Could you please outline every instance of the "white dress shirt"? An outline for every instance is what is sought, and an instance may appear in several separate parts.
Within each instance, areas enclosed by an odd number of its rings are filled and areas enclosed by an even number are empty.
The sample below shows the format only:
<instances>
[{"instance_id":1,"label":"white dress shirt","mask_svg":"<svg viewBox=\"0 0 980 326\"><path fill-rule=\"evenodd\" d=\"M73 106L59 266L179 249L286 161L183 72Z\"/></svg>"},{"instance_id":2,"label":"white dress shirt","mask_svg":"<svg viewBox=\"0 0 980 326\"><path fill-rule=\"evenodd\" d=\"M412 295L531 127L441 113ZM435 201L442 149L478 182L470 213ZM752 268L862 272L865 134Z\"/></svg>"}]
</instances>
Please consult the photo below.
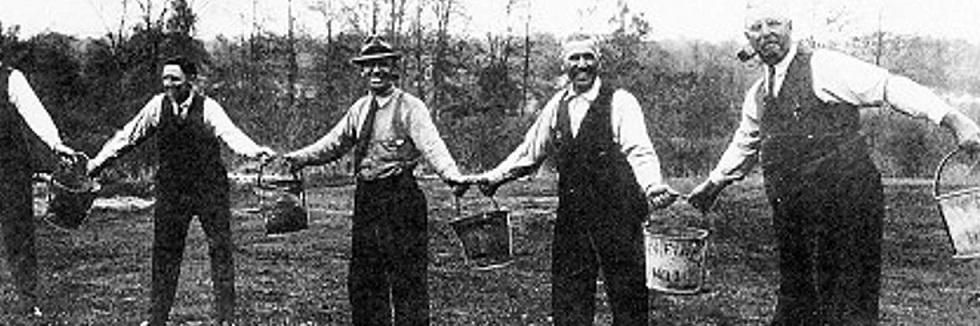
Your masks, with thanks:
<instances>
[{"instance_id":1,"label":"white dress shirt","mask_svg":"<svg viewBox=\"0 0 980 326\"><path fill-rule=\"evenodd\" d=\"M892 74L882 68L836 51L824 49L815 49L811 58L812 85L814 94L821 100L830 103L849 103L859 108L880 106L887 103L892 108L916 118L928 119L938 124L946 114L955 109L944 102L930 90L905 77ZM794 44L784 59L773 67L765 66L766 74L749 88L742 105L741 120L732 140L713 171L709 174L709 180L718 183L742 179L754 167L762 138L760 130L760 112L761 104L757 102L756 93L768 83L767 76L771 73L770 69L775 69L774 87L777 94L781 88L791 62L797 53L799 47Z\"/></svg>"},{"instance_id":2,"label":"white dress shirt","mask_svg":"<svg viewBox=\"0 0 980 326\"><path fill-rule=\"evenodd\" d=\"M8 90L7 90L9 101L16 107L17 111L23 118L30 129L46 144L52 149L56 146L62 143L55 124L30 86L25 76L19 70L12 70L8 78Z\"/></svg>"},{"instance_id":3,"label":"white dress shirt","mask_svg":"<svg viewBox=\"0 0 980 326\"><path fill-rule=\"evenodd\" d=\"M502 162L495 168L485 175L494 180L513 178L529 174L555 151L555 137L558 124L557 115L561 100L568 99L568 112L573 136L577 134L582 121L598 94L602 81L597 77L593 87L584 93L576 93L570 85L555 95L543 108L533 126L528 130L522 143ZM620 89L614 92L611 103L611 120L614 142L620 145L620 151L625 155L638 183L647 194L666 187L663 181L659 159L648 136L641 107L635 97L628 92Z\"/></svg>"},{"instance_id":4,"label":"white dress shirt","mask_svg":"<svg viewBox=\"0 0 980 326\"><path fill-rule=\"evenodd\" d=\"M163 94L158 94L148 101L138 114L110 139L92 161L95 166L100 166L108 160L116 158L124 151L155 132L161 121L162 100L173 101ZM223 141L235 152L244 156L255 157L267 149L267 147L259 146L243 132L235 126L222 107L216 101L206 96L203 105L203 118L206 125L211 127L214 135ZM175 111L175 116L186 116L195 95L192 91L191 96L180 104L170 103Z\"/></svg>"}]
</instances>

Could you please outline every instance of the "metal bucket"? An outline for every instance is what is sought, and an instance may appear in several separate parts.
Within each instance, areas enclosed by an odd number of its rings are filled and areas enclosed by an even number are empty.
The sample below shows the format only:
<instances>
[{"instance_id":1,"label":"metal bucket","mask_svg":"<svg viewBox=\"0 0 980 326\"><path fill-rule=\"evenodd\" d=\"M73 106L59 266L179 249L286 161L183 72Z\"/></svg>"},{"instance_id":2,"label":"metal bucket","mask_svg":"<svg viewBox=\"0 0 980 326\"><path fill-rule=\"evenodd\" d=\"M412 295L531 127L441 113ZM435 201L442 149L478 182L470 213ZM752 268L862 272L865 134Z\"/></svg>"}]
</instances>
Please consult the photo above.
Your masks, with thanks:
<instances>
[{"instance_id":1,"label":"metal bucket","mask_svg":"<svg viewBox=\"0 0 980 326\"><path fill-rule=\"evenodd\" d=\"M296 173L289 176L264 176L261 169L257 178L256 192L259 197L259 212L265 221L266 235L284 235L308 229L308 218L305 192L302 177Z\"/></svg>"},{"instance_id":2,"label":"metal bucket","mask_svg":"<svg viewBox=\"0 0 980 326\"><path fill-rule=\"evenodd\" d=\"M941 215L947 228L949 237L955 252L953 258L973 258L980 257L980 187L976 187L976 181L970 187L949 192L944 194L940 194L942 172L952 157L960 151L956 150L946 155L936 169L933 188L933 194L939 206Z\"/></svg>"},{"instance_id":3,"label":"metal bucket","mask_svg":"<svg viewBox=\"0 0 980 326\"><path fill-rule=\"evenodd\" d=\"M655 291L672 294L696 294L702 292L706 273L705 259L707 250L707 239L710 232L704 229L689 227L669 227L657 229L648 224L644 229L644 238L647 288Z\"/></svg>"},{"instance_id":4,"label":"metal bucket","mask_svg":"<svg viewBox=\"0 0 980 326\"><path fill-rule=\"evenodd\" d=\"M513 239L508 212L500 209L496 201L490 198L494 206L493 211L479 213L457 219L449 223L462 245L466 261L473 269L486 270L502 267L510 264L513 260ZM456 201L457 215L462 216L459 200L457 196Z\"/></svg>"},{"instance_id":5,"label":"metal bucket","mask_svg":"<svg viewBox=\"0 0 980 326\"><path fill-rule=\"evenodd\" d=\"M51 177L45 178L49 183L50 196L47 213L43 218L50 224L59 228L71 230L77 230L89 215L94 201L101 187L98 183L87 176L86 167L89 158L85 154L81 153L73 158L71 164L61 164Z\"/></svg>"}]
</instances>

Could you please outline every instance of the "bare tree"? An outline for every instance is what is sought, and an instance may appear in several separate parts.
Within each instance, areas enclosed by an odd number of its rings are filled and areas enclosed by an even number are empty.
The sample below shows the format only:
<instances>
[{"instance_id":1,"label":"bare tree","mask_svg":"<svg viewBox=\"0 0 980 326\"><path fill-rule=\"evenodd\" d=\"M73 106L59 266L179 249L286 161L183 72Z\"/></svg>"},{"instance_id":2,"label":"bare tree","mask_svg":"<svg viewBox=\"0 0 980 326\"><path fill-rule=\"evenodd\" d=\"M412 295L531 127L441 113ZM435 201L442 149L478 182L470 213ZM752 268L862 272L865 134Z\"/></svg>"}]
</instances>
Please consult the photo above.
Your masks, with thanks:
<instances>
[{"instance_id":1,"label":"bare tree","mask_svg":"<svg viewBox=\"0 0 980 326\"><path fill-rule=\"evenodd\" d=\"M436 120L439 116L440 107L444 105L442 96L445 72L448 68L447 56L448 52L450 35L448 31L453 14L458 4L457 0L434 0L433 8L436 15L436 44L432 70L433 97L431 101L432 113Z\"/></svg>"},{"instance_id":2,"label":"bare tree","mask_svg":"<svg viewBox=\"0 0 980 326\"><path fill-rule=\"evenodd\" d=\"M335 0L319 0L308 6L308 8L321 14L324 20L327 33L326 38L328 45L333 43L334 27L334 22L339 16L337 12L336 13L334 7Z\"/></svg>"}]
</instances>

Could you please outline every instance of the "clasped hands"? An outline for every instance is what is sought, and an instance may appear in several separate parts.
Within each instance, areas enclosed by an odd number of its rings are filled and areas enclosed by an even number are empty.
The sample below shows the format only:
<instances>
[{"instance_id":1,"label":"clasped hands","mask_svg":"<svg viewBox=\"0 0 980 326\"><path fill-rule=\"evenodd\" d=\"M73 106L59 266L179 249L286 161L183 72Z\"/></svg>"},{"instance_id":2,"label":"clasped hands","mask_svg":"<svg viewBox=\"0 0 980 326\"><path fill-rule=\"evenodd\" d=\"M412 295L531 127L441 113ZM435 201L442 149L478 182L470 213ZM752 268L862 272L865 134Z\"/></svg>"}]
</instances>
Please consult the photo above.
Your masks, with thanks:
<instances>
[{"instance_id":1,"label":"clasped hands","mask_svg":"<svg viewBox=\"0 0 980 326\"><path fill-rule=\"evenodd\" d=\"M492 175L488 173L471 175L461 175L457 177L448 178L446 182L453 187L453 192L454 196L459 197L463 196L470 186L476 185L485 196L493 196L496 192L507 180L502 177ZM669 206L682 196L681 194L665 184L661 186L653 187L646 192L646 199L648 204L651 209L662 209Z\"/></svg>"},{"instance_id":2,"label":"clasped hands","mask_svg":"<svg viewBox=\"0 0 980 326\"><path fill-rule=\"evenodd\" d=\"M456 197L462 197L469 188L471 186L476 185L484 196L493 197L497 190L505 181L500 178L495 178L483 172L482 174L453 176L446 179L446 183L453 187L453 195Z\"/></svg>"}]
</instances>

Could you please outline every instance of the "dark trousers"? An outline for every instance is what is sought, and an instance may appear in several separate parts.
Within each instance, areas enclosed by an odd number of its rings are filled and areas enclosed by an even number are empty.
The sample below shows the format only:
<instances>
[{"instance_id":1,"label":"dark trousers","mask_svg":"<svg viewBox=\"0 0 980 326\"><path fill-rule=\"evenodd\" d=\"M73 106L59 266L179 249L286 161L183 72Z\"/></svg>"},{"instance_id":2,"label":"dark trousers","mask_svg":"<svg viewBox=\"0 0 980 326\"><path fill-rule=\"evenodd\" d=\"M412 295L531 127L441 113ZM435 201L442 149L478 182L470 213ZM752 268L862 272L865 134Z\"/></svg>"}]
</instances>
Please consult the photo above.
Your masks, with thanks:
<instances>
[{"instance_id":1,"label":"dark trousers","mask_svg":"<svg viewBox=\"0 0 980 326\"><path fill-rule=\"evenodd\" d=\"M352 319L355 326L397 325L402 326L429 325L429 306L427 288L427 261L428 247L427 224L427 206L425 198L410 173L377 181L359 182L355 194L355 205L352 230L352 257L349 269L348 286L352 308Z\"/></svg>"},{"instance_id":2,"label":"dark trousers","mask_svg":"<svg viewBox=\"0 0 980 326\"><path fill-rule=\"evenodd\" d=\"M37 259L34 247L35 239L35 227L33 215L33 202L30 175L26 172L10 172L6 169L0 169L6 175L0 176L0 226L2 226L2 235L7 255L6 259L21 299L26 305L31 306L37 305L37 289L38 285L37 276Z\"/></svg>"},{"instance_id":3,"label":"dark trousers","mask_svg":"<svg viewBox=\"0 0 980 326\"><path fill-rule=\"evenodd\" d=\"M602 271L613 315L613 325L619 326L636 325L648 325L648 300L645 282L642 232L640 219L617 214L615 210L560 208L554 233L552 252L552 307L555 326L592 325L594 318L598 273ZM564 207L588 205L596 206L597 201L569 200L562 198Z\"/></svg>"},{"instance_id":4,"label":"dark trousers","mask_svg":"<svg viewBox=\"0 0 980 326\"><path fill-rule=\"evenodd\" d=\"M816 325L821 326L876 325L878 317L878 300L880 289L882 226L884 215L883 192L879 174L872 168L867 167L841 175L827 174L793 182L802 186L795 191L776 191L768 189L773 210L779 258L780 282L776 315L772 324L777 326Z\"/></svg>"},{"instance_id":5,"label":"dark trousers","mask_svg":"<svg viewBox=\"0 0 980 326\"><path fill-rule=\"evenodd\" d=\"M215 302L216 316L218 321L232 321L234 316L235 297L234 282L233 242L231 237L229 200L227 192L210 193L193 195L168 193L159 195L154 217L154 236L152 262L152 284L150 313L151 317L151 325L163 325L167 320L175 298L186 237L193 216L197 215L207 237Z\"/></svg>"}]
</instances>

